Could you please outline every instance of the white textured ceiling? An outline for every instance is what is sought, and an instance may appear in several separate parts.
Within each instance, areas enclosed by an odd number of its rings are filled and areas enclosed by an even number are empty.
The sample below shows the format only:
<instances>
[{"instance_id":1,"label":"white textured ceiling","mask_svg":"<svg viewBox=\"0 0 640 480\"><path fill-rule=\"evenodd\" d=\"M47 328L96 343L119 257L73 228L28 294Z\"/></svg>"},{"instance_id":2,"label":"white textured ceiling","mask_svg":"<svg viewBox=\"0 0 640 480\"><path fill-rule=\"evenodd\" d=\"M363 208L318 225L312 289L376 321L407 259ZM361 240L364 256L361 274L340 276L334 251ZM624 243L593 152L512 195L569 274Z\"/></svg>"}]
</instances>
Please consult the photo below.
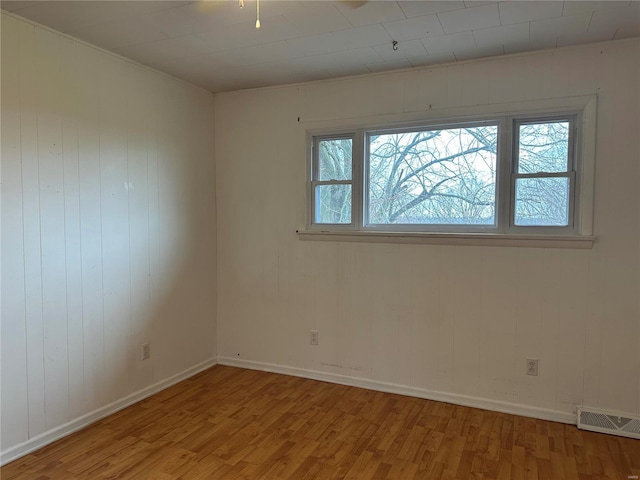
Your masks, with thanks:
<instances>
[{"instance_id":1,"label":"white textured ceiling","mask_svg":"<svg viewBox=\"0 0 640 480\"><path fill-rule=\"evenodd\" d=\"M261 29L255 30L256 0L245 0L245 9L239 9L237 0L224 1L1 1L1 8L216 92L350 75L578 44L640 36L640 1L512 1L498 2L476 1L294 1L260 0ZM398 41L397 50L392 49L393 40Z\"/></svg>"}]
</instances>

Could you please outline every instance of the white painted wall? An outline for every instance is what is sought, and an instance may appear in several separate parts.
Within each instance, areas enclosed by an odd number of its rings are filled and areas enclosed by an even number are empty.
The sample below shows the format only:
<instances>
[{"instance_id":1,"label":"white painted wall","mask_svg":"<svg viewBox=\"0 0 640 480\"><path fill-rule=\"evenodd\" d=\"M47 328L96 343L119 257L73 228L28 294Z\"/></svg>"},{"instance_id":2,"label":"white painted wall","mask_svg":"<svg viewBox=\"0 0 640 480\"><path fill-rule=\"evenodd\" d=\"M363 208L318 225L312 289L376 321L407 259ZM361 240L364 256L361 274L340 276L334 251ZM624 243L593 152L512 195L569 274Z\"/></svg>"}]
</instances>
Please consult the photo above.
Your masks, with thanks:
<instances>
[{"instance_id":1,"label":"white painted wall","mask_svg":"<svg viewBox=\"0 0 640 480\"><path fill-rule=\"evenodd\" d=\"M216 95L215 108L218 229L218 361L311 375L334 374L411 387L418 393L485 405L507 402L522 406L521 412L568 420L579 404L635 414L640 413L640 252L639 41L626 41L378 75ZM371 120L380 115L584 95L598 95L597 159L595 220L596 245L590 250L314 242L299 241L294 231L305 226L306 125L321 122ZM540 358L540 376L525 376L526 357ZM309 330L318 329L320 346L309 346Z\"/></svg>"},{"instance_id":2,"label":"white painted wall","mask_svg":"<svg viewBox=\"0 0 640 480\"><path fill-rule=\"evenodd\" d=\"M2 13L2 294L1 447L3 454L76 419L215 357L215 290L216 252L213 144L213 95L207 92ZM151 343L151 360L140 360L140 344Z\"/></svg>"}]
</instances>

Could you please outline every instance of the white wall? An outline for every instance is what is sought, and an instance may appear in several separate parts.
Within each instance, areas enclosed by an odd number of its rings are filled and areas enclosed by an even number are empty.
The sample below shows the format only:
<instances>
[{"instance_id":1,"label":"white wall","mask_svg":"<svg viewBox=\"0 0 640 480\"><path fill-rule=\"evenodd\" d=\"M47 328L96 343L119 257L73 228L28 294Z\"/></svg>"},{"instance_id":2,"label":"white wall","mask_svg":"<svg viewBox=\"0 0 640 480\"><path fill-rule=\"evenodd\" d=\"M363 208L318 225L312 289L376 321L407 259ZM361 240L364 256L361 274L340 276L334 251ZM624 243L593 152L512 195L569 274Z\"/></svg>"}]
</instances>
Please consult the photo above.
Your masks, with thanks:
<instances>
[{"instance_id":1,"label":"white wall","mask_svg":"<svg viewBox=\"0 0 640 480\"><path fill-rule=\"evenodd\" d=\"M570 421L576 405L582 404L636 414L640 413L640 254L639 41L624 41L379 75L217 95L215 112L218 219L218 361L312 375L335 374L412 387L414 393L501 408L499 401L520 405L515 411ZM294 231L305 226L306 125L339 119L372 120L378 115L582 95L598 94L597 158L595 221L596 245L590 250L314 242L299 241ZM525 376L526 357L540 358L540 376ZM319 329L320 346L309 346L309 330Z\"/></svg>"},{"instance_id":2,"label":"white wall","mask_svg":"<svg viewBox=\"0 0 640 480\"><path fill-rule=\"evenodd\" d=\"M215 211L213 145L213 95L204 91L2 13L2 296L1 447L4 457L11 450L79 417L215 357ZM140 344L151 343L151 360L140 360Z\"/></svg>"}]
</instances>

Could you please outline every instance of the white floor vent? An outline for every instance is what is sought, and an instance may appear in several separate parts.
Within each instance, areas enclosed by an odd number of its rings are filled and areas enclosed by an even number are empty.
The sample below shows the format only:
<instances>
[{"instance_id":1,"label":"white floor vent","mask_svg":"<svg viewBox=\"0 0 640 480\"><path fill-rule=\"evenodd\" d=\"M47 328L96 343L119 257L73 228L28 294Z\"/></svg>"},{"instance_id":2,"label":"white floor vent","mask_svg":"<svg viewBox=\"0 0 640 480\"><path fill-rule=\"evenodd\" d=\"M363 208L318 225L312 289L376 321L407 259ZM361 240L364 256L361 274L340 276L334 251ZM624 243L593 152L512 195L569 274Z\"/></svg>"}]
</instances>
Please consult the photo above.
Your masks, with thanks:
<instances>
[{"instance_id":1,"label":"white floor vent","mask_svg":"<svg viewBox=\"0 0 640 480\"><path fill-rule=\"evenodd\" d=\"M602 411L579 407L577 413L578 417L577 426L581 429L593 431L638 439L640 439L640 418L636 417L624 416Z\"/></svg>"}]
</instances>

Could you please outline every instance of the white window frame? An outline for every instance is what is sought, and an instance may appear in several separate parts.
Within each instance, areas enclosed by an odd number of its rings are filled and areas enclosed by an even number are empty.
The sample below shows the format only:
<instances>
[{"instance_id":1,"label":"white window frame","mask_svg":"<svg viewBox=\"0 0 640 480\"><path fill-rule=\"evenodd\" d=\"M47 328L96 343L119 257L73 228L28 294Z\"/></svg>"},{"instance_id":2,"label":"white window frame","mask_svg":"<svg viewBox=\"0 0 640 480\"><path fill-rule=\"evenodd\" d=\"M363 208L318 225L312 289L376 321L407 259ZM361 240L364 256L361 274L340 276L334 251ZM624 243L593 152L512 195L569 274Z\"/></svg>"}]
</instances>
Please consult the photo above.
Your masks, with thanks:
<instances>
[{"instance_id":1,"label":"white window frame","mask_svg":"<svg viewBox=\"0 0 640 480\"><path fill-rule=\"evenodd\" d=\"M510 200L509 211L509 232L528 234L544 234L574 235L579 234L579 210L580 206L579 197L579 176L581 172L580 163L580 141L582 129L582 111L569 111L562 114L556 114L543 116L537 115L521 115L513 116L510 125L512 129L511 136L510 169L509 196ZM568 221L568 226L520 226L515 224L515 186L517 178L568 178L570 183ZM519 125L561 121L566 119L569 123L568 154L567 172L526 174L518 173L519 161Z\"/></svg>"},{"instance_id":2,"label":"white window frame","mask_svg":"<svg viewBox=\"0 0 640 480\"><path fill-rule=\"evenodd\" d=\"M363 159L364 167L362 171L362 179L364 191L364 200L362 216L363 222L359 225L361 230L380 231L416 232L461 233L498 233L501 229L498 217L498 198L504 196L500 188L499 182L501 165L500 164L500 157L502 149L502 143L500 138L501 126L505 123L503 117L494 117L477 120L461 119L444 122L423 123L401 128L366 129L362 131L364 144L365 154ZM487 126L495 124L498 128L498 151L496 155L496 208L494 224L480 225L452 224L371 224L368 220L369 188L369 137L373 134L379 134L400 133L420 130L424 131L477 126Z\"/></svg>"},{"instance_id":3,"label":"white window frame","mask_svg":"<svg viewBox=\"0 0 640 480\"><path fill-rule=\"evenodd\" d=\"M513 245L579 248L590 248L593 243L593 209L595 166L595 130L597 97L594 95L542 101L533 101L462 109L462 108L409 114L389 115L338 126L341 122L319 121L307 124L308 165L307 214L306 228L298 230L300 237L306 240L372 241L376 242L413 243ZM394 224L372 225L367 223L368 182L368 135L424 129L451 128L462 125L478 125L498 124L498 134L495 225L440 225L418 224L404 225ZM570 217L568 226L514 226L515 179L524 176L517 173L517 146L518 124L562 120L570 119L569 158L568 173L548 175L570 177ZM353 140L352 189L352 224L315 224L313 169L317 162L313 155L314 138L343 138L350 136Z\"/></svg>"},{"instance_id":4,"label":"white window frame","mask_svg":"<svg viewBox=\"0 0 640 480\"><path fill-rule=\"evenodd\" d=\"M355 206L361 202L361 189L356 187L356 178L360 176L360 169L356 169L356 160L359 156L357 144L357 137L354 132L337 132L325 135L313 135L310 137L311 141L311 166L310 189L309 195L310 201L309 209L312 228L329 228L333 230L356 230L361 222L358 212L362 209ZM326 185L351 185L352 189L351 195L352 199L351 214L351 222L337 224L316 222L316 210L317 204L316 191L316 187ZM336 179L326 180L319 180L319 143L325 140L352 139L352 176L351 180L340 180ZM359 178L357 183L360 183Z\"/></svg>"}]
</instances>

